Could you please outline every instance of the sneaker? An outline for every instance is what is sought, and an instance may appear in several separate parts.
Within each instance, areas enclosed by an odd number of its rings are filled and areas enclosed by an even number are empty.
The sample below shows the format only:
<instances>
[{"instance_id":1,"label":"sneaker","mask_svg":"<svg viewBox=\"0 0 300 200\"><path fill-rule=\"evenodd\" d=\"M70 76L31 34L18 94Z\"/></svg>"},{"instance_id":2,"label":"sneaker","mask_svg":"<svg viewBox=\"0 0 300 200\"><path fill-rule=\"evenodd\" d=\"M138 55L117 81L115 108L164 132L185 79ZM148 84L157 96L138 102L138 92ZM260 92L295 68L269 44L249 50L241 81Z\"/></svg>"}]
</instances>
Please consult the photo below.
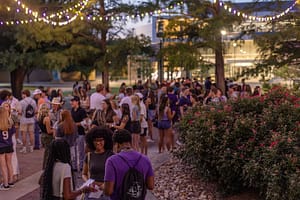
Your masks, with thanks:
<instances>
[{"instance_id":1,"label":"sneaker","mask_svg":"<svg viewBox=\"0 0 300 200\"><path fill-rule=\"evenodd\" d=\"M183 145L178 139L176 142L176 144L180 146Z\"/></svg>"},{"instance_id":2,"label":"sneaker","mask_svg":"<svg viewBox=\"0 0 300 200\"><path fill-rule=\"evenodd\" d=\"M13 183L8 183L9 187L11 188L15 187L15 184Z\"/></svg>"},{"instance_id":3,"label":"sneaker","mask_svg":"<svg viewBox=\"0 0 300 200\"><path fill-rule=\"evenodd\" d=\"M23 147L20 151L20 153L24 153L25 155L26 151L26 147Z\"/></svg>"},{"instance_id":4,"label":"sneaker","mask_svg":"<svg viewBox=\"0 0 300 200\"><path fill-rule=\"evenodd\" d=\"M1 184L0 187L0 191L6 191L10 189L11 188L7 185L6 187L4 184Z\"/></svg>"},{"instance_id":5,"label":"sneaker","mask_svg":"<svg viewBox=\"0 0 300 200\"><path fill-rule=\"evenodd\" d=\"M32 153L33 151L33 146L29 146L29 152Z\"/></svg>"},{"instance_id":6,"label":"sneaker","mask_svg":"<svg viewBox=\"0 0 300 200\"><path fill-rule=\"evenodd\" d=\"M23 145L23 142L19 139L17 139L17 144Z\"/></svg>"}]
</instances>

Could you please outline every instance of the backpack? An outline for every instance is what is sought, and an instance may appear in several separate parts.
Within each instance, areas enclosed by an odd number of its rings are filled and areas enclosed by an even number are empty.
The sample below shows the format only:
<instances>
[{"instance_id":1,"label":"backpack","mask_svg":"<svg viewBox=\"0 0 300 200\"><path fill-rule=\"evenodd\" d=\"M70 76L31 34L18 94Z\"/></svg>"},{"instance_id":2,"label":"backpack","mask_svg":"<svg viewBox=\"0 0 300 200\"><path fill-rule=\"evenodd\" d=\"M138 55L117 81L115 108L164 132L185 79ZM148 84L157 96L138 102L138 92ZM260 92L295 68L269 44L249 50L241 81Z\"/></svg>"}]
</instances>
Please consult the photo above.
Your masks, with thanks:
<instances>
[{"instance_id":1,"label":"backpack","mask_svg":"<svg viewBox=\"0 0 300 200\"><path fill-rule=\"evenodd\" d=\"M33 106L29 103L28 104L25 109L25 118L30 118L34 117L35 113Z\"/></svg>"},{"instance_id":2,"label":"backpack","mask_svg":"<svg viewBox=\"0 0 300 200\"><path fill-rule=\"evenodd\" d=\"M144 200L147 192L146 185L144 178L144 175L136 169L135 168L135 167L139 162L142 157L142 154L136 162L134 166L130 166L127 160L121 156L117 155L129 166L129 170L125 173L120 191L120 196L122 200Z\"/></svg>"}]
</instances>

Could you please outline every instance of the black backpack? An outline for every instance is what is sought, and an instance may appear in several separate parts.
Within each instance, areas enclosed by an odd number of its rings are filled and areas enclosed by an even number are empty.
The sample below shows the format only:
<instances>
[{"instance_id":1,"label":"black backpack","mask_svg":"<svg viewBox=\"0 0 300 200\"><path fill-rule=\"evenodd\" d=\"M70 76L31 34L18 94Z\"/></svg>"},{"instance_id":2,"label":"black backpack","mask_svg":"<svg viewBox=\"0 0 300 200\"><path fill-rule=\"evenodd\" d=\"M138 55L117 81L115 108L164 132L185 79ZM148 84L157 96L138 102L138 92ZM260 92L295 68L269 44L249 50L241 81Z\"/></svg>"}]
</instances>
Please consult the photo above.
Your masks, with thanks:
<instances>
[{"instance_id":1,"label":"black backpack","mask_svg":"<svg viewBox=\"0 0 300 200\"><path fill-rule=\"evenodd\" d=\"M29 103L28 104L25 109L25 118L30 118L34 117L35 113L33 106Z\"/></svg>"},{"instance_id":2,"label":"black backpack","mask_svg":"<svg viewBox=\"0 0 300 200\"><path fill-rule=\"evenodd\" d=\"M125 173L120 191L120 196L122 200L144 200L147 192L146 185L144 178L144 175L136 169L135 168L135 167L139 162L142 157L142 155L141 154L134 166L131 167L126 159L119 155L118 156L129 166L129 170Z\"/></svg>"}]
</instances>

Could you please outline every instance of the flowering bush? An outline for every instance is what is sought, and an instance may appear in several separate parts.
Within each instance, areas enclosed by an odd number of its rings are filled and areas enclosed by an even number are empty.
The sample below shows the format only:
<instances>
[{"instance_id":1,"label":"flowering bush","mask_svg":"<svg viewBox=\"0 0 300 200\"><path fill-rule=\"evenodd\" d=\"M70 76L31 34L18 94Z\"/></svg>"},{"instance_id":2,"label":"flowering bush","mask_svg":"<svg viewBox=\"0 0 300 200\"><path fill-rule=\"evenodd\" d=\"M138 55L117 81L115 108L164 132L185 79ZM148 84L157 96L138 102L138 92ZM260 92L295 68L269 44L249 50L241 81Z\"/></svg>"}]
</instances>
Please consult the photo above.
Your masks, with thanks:
<instances>
[{"instance_id":1,"label":"flowering bush","mask_svg":"<svg viewBox=\"0 0 300 200\"><path fill-rule=\"evenodd\" d=\"M257 189L264 198L268 200L289 200L300 199L300 119L300 99L292 94L287 90L280 87L276 87L271 89L265 96L245 99L241 99L223 104L192 108L188 114L183 118L178 127L184 146L179 150L178 155L186 162L194 166L199 174L211 180L217 181L223 191L227 193L231 193L248 187Z\"/></svg>"}]
</instances>

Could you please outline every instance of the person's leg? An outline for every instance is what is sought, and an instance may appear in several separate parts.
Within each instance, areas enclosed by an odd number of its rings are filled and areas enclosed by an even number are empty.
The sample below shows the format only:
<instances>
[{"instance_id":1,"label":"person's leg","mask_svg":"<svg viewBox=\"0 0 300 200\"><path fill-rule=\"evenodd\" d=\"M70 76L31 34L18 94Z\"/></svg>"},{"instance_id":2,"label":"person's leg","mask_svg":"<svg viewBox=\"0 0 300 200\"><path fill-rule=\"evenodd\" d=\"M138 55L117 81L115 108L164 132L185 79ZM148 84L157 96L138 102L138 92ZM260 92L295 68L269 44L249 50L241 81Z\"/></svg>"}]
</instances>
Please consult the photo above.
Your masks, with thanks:
<instances>
[{"instance_id":1,"label":"person's leg","mask_svg":"<svg viewBox=\"0 0 300 200\"><path fill-rule=\"evenodd\" d=\"M133 133L132 134L132 146L134 150L139 151L139 146L136 144L139 143L135 140L137 140L137 135L139 134Z\"/></svg>"},{"instance_id":2,"label":"person's leg","mask_svg":"<svg viewBox=\"0 0 300 200\"><path fill-rule=\"evenodd\" d=\"M8 183L12 183L14 182L13 179L13 174L12 159L12 153L9 153L5 154L5 159L7 168L8 176Z\"/></svg>"},{"instance_id":3,"label":"person's leg","mask_svg":"<svg viewBox=\"0 0 300 200\"><path fill-rule=\"evenodd\" d=\"M159 129L159 140L158 145L159 149L159 153L162 153L164 140L164 130L163 129Z\"/></svg>"},{"instance_id":4,"label":"person's leg","mask_svg":"<svg viewBox=\"0 0 300 200\"><path fill-rule=\"evenodd\" d=\"M152 120L148 120L148 131L149 139L152 140L153 140L153 124Z\"/></svg>"},{"instance_id":5,"label":"person's leg","mask_svg":"<svg viewBox=\"0 0 300 200\"><path fill-rule=\"evenodd\" d=\"M77 169L76 156L75 146L73 146L71 147L70 148L71 159L72 169Z\"/></svg>"},{"instance_id":6,"label":"person's leg","mask_svg":"<svg viewBox=\"0 0 300 200\"><path fill-rule=\"evenodd\" d=\"M16 147L17 143L15 135L16 137L15 133L12 137L13 147L14 152L12 154L12 163L13 171L14 181L15 183L18 179L18 176L20 172L19 169L19 165L16 152Z\"/></svg>"},{"instance_id":7,"label":"person's leg","mask_svg":"<svg viewBox=\"0 0 300 200\"><path fill-rule=\"evenodd\" d=\"M141 153L145 155L147 155L147 145L146 136L140 136L141 146Z\"/></svg>"},{"instance_id":8,"label":"person's leg","mask_svg":"<svg viewBox=\"0 0 300 200\"><path fill-rule=\"evenodd\" d=\"M26 143L27 137L26 139L27 133L27 124L21 124L20 127L20 129L22 137L23 148L19 151L22 153L26 153L26 147L27 141Z\"/></svg>"},{"instance_id":9,"label":"person's leg","mask_svg":"<svg viewBox=\"0 0 300 200\"><path fill-rule=\"evenodd\" d=\"M141 154L142 153L146 155L147 155L147 146L148 148L147 143L146 137L147 135L147 128L142 128L142 135L140 137Z\"/></svg>"},{"instance_id":10,"label":"person's leg","mask_svg":"<svg viewBox=\"0 0 300 200\"><path fill-rule=\"evenodd\" d=\"M34 145L34 149L38 150L39 148L40 150L40 129L37 121L35 121L34 126L34 143L35 141Z\"/></svg>"},{"instance_id":11,"label":"person's leg","mask_svg":"<svg viewBox=\"0 0 300 200\"><path fill-rule=\"evenodd\" d=\"M83 135L79 135L77 144L78 148L79 160L79 167L81 171L83 167L83 165L85 154L85 136ZM75 168L74 170L76 170Z\"/></svg>"},{"instance_id":12,"label":"person's leg","mask_svg":"<svg viewBox=\"0 0 300 200\"><path fill-rule=\"evenodd\" d=\"M8 172L5 158L5 154L3 153L4 154L0 154L0 165L1 173L3 178L3 182L4 186L8 186Z\"/></svg>"},{"instance_id":13,"label":"person's leg","mask_svg":"<svg viewBox=\"0 0 300 200\"><path fill-rule=\"evenodd\" d=\"M33 142L35 141L34 138L35 138L34 133L34 127L35 127L34 123L32 124L28 124L28 128L30 143L29 152L33 152L33 147L35 143Z\"/></svg>"},{"instance_id":14,"label":"person's leg","mask_svg":"<svg viewBox=\"0 0 300 200\"><path fill-rule=\"evenodd\" d=\"M172 139L173 137L172 136L173 132L172 134L172 129L170 128L165 130L166 140L166 146L168 151L170 151L172 144Z\"/></svg>"}]
</instances>

